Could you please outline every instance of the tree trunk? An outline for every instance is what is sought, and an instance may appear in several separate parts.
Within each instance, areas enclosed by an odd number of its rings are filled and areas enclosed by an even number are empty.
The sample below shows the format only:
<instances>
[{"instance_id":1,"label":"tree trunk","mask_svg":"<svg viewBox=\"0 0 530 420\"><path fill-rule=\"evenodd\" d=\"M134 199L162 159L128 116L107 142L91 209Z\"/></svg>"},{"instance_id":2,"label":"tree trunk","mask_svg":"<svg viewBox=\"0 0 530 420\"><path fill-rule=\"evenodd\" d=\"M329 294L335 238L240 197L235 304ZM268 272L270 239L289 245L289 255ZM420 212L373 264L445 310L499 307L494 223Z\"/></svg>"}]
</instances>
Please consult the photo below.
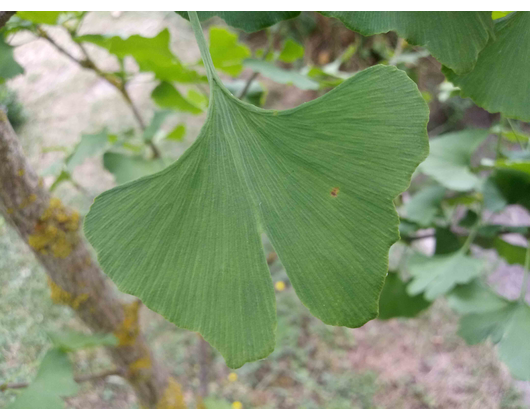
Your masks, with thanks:
<instances>
[{"instance_id":1,"label":"tree trunk","mask_svg":"<svg viewBox=\"0 0 530 420\"><path fill-rule=\"evenodd\" d=\"M91 255L86 242L79 232L81 221L78 212L63 205L59 199L51 197L25 157L16 135L9 123L6 115L0 109L0 212L8 223L16 229L23 240L28 244L38 260L47 271L52 300L56 303L66 304L73 308L81 319L95 332L112 333L119 339L117 347L109 349L118 368L134 388L141 406L152 408L185 408L179 384L168 373L154 358L141 333L139 323L140 301L136 300L131 303L121 301L115 289Z\"/></svg>"}]
</instances>

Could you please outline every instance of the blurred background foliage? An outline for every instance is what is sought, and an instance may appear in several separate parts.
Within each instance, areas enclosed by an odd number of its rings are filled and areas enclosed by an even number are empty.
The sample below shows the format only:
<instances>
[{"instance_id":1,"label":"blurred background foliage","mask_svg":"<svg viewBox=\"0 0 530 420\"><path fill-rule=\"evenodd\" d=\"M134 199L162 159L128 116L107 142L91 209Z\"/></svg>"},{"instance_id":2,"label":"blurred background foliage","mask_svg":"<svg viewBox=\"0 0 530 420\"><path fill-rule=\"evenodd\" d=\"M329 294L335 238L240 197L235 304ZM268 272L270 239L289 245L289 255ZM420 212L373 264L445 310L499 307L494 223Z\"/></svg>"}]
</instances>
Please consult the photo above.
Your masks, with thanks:
<instances>
[{"instance_id":1,"label":"blurred background foliage","mask_svg":"<svg viewBox=\"0 0 530 420\"><path fill-rule=\"evenodd\" d=\"M327 326L310 315L298 300L270 244L265 244L277 294L278 314L278 343L272 356L231 372L217 353L195 333L179 329L144 307L143 320L148 340L185 387L187 402L213 408L510 408L530 406L530 351L523 341L530 329L523 265L528 265L527 239L530 227L530 128L528 123L489 113L461 95L460 89L445 79L440 63L423 47L413 46L393 32L365 37L345 27L340 21L307 11L295 17L254 33L240 31L216 17L203 22L214 63L232 94L260 108L287 109L320 96L355 73L375 64L395 65L416 82L431 111L428 129L432 142L429 158L416 170L410 189L395 200L401 219L401 240L391 249L389 274L381 298L380 318L357 330ZM85 213L96 195L111 187L160 170L180 156L198 135L208 106L208 83L189 24L175 13L93 12L20 12L10 20L0 37L0 103L21 138L26 152L50 190ZM100 346L82 345L65 348L52 339L54 331L87 332L69 309L52 305L42 269L0 218L0 384L33 381L42 362L72 361L66 375L77 376L112 370L112 364ZM68 407L136 407L136 402L125 381L115 374L97 380L80 382L79 393L64 394ZM0 407L9 405L21 391L7 388L0 393ZM495 20L509 12L494 12Z\"/></svg>"}]
</instances>

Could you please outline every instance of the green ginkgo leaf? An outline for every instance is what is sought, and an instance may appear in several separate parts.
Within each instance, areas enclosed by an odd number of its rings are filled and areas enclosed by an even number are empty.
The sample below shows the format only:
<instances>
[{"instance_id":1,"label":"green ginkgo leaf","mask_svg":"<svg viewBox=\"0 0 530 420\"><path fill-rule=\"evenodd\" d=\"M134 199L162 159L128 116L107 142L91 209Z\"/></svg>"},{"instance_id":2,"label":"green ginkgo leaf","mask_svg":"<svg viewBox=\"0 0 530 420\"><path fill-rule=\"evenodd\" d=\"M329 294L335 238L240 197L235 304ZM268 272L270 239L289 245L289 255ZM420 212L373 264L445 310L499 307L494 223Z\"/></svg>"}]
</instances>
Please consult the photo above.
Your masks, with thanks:
<instances>
[{"instance_id":1,"label":"green ginkgo leaf","mask_svg":"<svg viewBox=\"0 0 530 420\"><path fill-rule=\"evenodd\" d=\"M203 11L197 13L201 22L216 16L220 17L230 26L244 30L246 32L255 32L271 26L281 21L291 19L296 17L301 13L298 11ZM184 18L189 20L188 12L175 12Z\"/></svg>"},{"instance_id":2,"label":"green ginkgo leaf","mask_svg":"<svg viewBox=\"0 0 530 420\"><path fill-rule=\"evenodd\" d=\"M106 49L112 54L121 59L130 56L134 58L142 72L153 72L157 79L170 82L173 81L181 83L197 83L203 81L203 76L200 76L196 71L188 69L172 52L170 48L171 37L167 27L155 36L150 38L139 35L132 35L126 38L115 36L108 36L97 34L89 34L76 37L74 40L79 43L86 42L94 44Z\"/></svg>"},{"instance_id":3,"label":"green ginkgo leaf","mask_svg":"<svg viewBox=\"0 0 530 420\"><path fill-rule=\"evenodd\" d=\"M410 318L414 317L431 305L432 302L425 299L422 295L411 296L406 292L407 285L401 279L397 273L393 272L389 272L384 285L381 295L380 300L379 319L385 320L393 318Z\"/></svg>"},{"instance_id":4,"label":"green ginkgo leaf","mask_svg":"<svg viewBox=\"0 0 530 420\"><path fill-rule=\"evenodd\" d=\"M243 61L251 55L250 49L246 45L239 43L237 34L231 32L226 29L217 27L212 27L210 30L210 45L209 49L213 63L217 69L233 77L235 77L239 75L243 69Z\"/></svg>"},{"instance_id":5,"label":"green ginkgo leaf","mask_svg":"<svg viewBox=\"0 0 530 420\"><path fill-rule=\"evenodd\" d=\"M161 159L157 159L147 160L140 156L132 156L121 153L112 152L108 152L103 155L103 160L104 168L113 174L117 184L122 184L144 176L152 174L161 170L166 166L165 162Z\"/></svg>"},{"instance_id":6,"label":"green ginkgo leaf","mask_svg":"<svg viewBox=\"0 0 530 420\"><path fill-rule=\"evenodd\" d=\"M39 370L35 379L16 399L9 407L13 409L51 409L64 408L64 403L63 398L74 395L79 391L79 385L74 381L73 368L67 354L61 350L52 347L46 354L41 363Z\"/></svg>"},{"instance_id":7,"label":"green ginkgo leaf","mask_svg":"<svg viewBox=\"0 0 530 420\"><path fill-rule=\"evenodd\" d=\"M415 194L405 205L404 209L407 219L416 223L422 226L430 226L434 221L436 217L440 212L440 206L445 194L445 188L439 185L435 185L424 189Z\"/></svg>"},{"instance_id":8,"label":"green ginkgo leaf","mask_svg":"<svg viewBox=\"0 0 530 420\"><path fill-rule=\"evenodd\" d=\"M475 282L451 293L450 305L458 311L465 314L461 319L458 334L465 339L468 344L477 344L490 338L498 347L499 358L508 366L513 376L522 380L530 380L530 348L528 344L528 338L530 334L530 307L523 301L510 301L496 294L492 290Z\"/></svg>"},{"instance_id":9,"label":"green ginkgo leaf","mask_svg":"<svg viewBox=\"0 0 530 420\"><path fill-rule=\"evenodd\" d=\"M59 17L64 12L60 11L17 11L17 16L25 20L27 20L37 24L41 24L54 25L56 24Z\"/></svg>"},{"instance_id":10,"label":"green ginkgo leaf","mask_svg":"<svg viewBox=\"0 0 530 420\"><path fill-rule=\"evenodd\" d=\"M67 170L70 172L76 167L84 162L87 158L92 157L102 152L109 143L109 134L106 128L95 134L83 134L79 143L75 147L71 154L65 160Z\"/></svg>"},{"instance_id":11,"label":"green ginkgo leaf","mask_svg":"<svg viewBox=\"0 0 530 420\"><path fill-rule=\"evenodd\" d=\"M105 192L96 199L85 221L85 233L97 252L100 265L122 291L138 296L147 306L181 327L197 331L223 354L229 367L233 368L267 356L274 348L276 320L274 290L262 244L262 234L267 235L284 266L299 297L312 313L327 324L357 327L377 316L379 296L387 270L389 248L398 238L398 218L391 200L408 187L412 173L428 152L426 129L428 110L415 84L396 67L376 66L360 72L321 98L286 111L264 110L238 100L226 89L215 72L198 20L192 11L192 22L210 81L211 94L207 120L195 142L178 161L163 171Z\"/></svg>"},{"instance_id":12,"label":"green ginkgo leaf","mask_svg":"<svg viewBox=\"0 0 530 420\"><path fill-rule=\"evenodd\" d=\"M101 346L115 346L119 344L114 334L102 334L98 333L90 334L86 334L71 330L67 331L56 331L47 333L55 348L65 352L71 352L84 349Z\"/></svg>"},{"instance_id":13,"label":"green ginkgo leaf","mask_svg":"<svg viewBox=\"0 0 530 420\"><path fill-rule=\"evenodd\" d=\"M415 254L408 260L408 268L410 273L413 278L409 283L407 289L408 293L413 296L418 294L423 293L426 299L433 300L453 289L456 285L468 283L479 276L482 272L484 263L480 260L467 256L464 252L458 251L458 252L430 257L420 254Z\"/></svg>"},{"instance_id":14,"label":"green ginkgo leaf","mask_svg":"<svg viewBox=\"0 0 530 420\"><path fill-rule=\"evenodd\" d=\"M16 76L24 73L24 69L15 61L13 54L13 47L6 43L4 39L3 34L0 34L0 84L6 80Z\"/></svg>"},{"instance_id":15,"label":"green ginkgo leaf","mask_svg":"<svg viewBox=\"0 0 530 420\"><path fill-rule=\"evenodd\" d=\"M480 54L475 68L470 73L458 75L446 68L442 69L450 82L461 88L462 95L471 98L476 104L492 113L502 112L506 117L518 119L530 123L530 12L515 12L495 22L495 39L492 39Z\"/></svg>"},{"instance_id":16,"label":"green ginkgo leaf","mask_svg":"<svg viewBox=\"0 0 530 420\"><path fill-rule=\"evenodd\" d=\"M495 191L497 201L501 200L508 204L517 204L523 206L530 211L530 174L523 171L511 169L497 169L487 178L491 195L491 190Z\"/></svg>"},{"instance_id":17,"label":"green ginkgo leaf","mask_svg":"<svg viewBox=\"0 0 530 420\"><path fill-rule=\"evenodd\" d=\"M464 130L458 132L442 135L435 138L431 141L429 157L418 167L420 171L430 176L445 187L458 191L467 191L477 187L480 181L479 177L470 170L471 158L476 149L489 135L488 131L484 130Z\"/></svg>"},{"instance_id":18,"label":"green ginkgo leaf","mask_svg":"<svg viewBox=\"0 0 530 420\"><path fill-rule=\"evenodd\" d=\"M292 39L288 39L285 43L281 52L278 58L279 60L287 63L291 63L303 57L304 55L304 47Z\"/></svg>"},{"instance_id":19,"label":"green ginkgo leaf","mask_svg":"<svg viewBox=\"0 0 530 420\"><path fill-rule=\"evenodd\" d=\"M377 11L373 12L343 11L339 12L319 12L323 15L339 19L349 28L366 36L395 31L400 37L404 38L411 44L423 46L429 50L431 54L443 64L458 73L464 73L472 70L480 52L486 45L493 34L493 23L490 12L434 11L391 11L387 12Z\"/></svg>"},{"instance_id":20,"label":"green ginkgo leaf","mask_svg":"<svg viewBox=\"0 0 530 420\"><path fill-rule=\"evenodd\" d=\"M159 107L163 108L176 110L181 112L185 112L193 114L199 114L203 112L204 102L200 103L198 102L196 97L190 97L188 93L188 98L184 97L173 85L167 82L162 82L152 91L151 96L153 100ZM196 92L195 91L194 95L202 95Z\"/></svg>"},{"instance_id":21,"label":"green ginkgo leaf","mask_svg":"<svg viewBox=\"0 0 530 420\"><path fill-rule=\"evenodd\" d=\"M320 85L316 82L294 70L286 70L266 61L254 59L248 59L243 62L245 66L278 83L297 86L299 89L312 90L318 90Z\"/></svg>"}]
</instances>

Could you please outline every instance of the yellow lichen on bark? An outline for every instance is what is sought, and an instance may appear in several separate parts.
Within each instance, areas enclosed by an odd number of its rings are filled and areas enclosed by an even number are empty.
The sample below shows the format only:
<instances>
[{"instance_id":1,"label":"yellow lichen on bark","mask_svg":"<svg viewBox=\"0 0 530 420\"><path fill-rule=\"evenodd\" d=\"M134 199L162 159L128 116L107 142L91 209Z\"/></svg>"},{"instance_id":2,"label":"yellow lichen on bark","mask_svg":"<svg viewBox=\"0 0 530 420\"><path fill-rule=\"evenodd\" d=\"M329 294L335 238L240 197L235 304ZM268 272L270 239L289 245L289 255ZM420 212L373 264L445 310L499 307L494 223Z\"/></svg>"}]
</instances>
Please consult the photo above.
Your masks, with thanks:
<instances>
[{"instance_id":1,"label":"yellow lichen on bark","mask_svg":"<svg viewBox=\"0 0 530 420\"><path fill-rule=\"evenodd\" d=\"M89 294L82 294L75 296L68 292L63 289L58 285L49 277L47 278L51 293L51 298L53 303L58 304L67 305L71 307L75 310L79 308L79 306L89 298Z\"/></svg>"},{"instance_id":2,"label":"yellow lichen on bark","mask_svg":"<svg viewBox=\"0 0 530 420\"><path fill-rule=\"evenodd\" d=\"M162 397L157 404L156 409L185 409L186 407L183 395L180 384L173 378L168 378L168 384L164 392Z\"/></svg>"},{"instance_id":3,"label":"yellow lichen on bark","mask_svg":"<svg viewBox=\"0 0 530 420\"><path fill-rule=\"evenodd\" d=\"M28 244L35 250L44 255L50 254L58 258L66 258L72 251L78 242L79 238L77 233L80 217L78 212L69 210L56 198L51 198L48 206L41 216L36 224L34 233L28 237Z\"/></svg>"},{"instance_id":4,"label":"yellow lichen on bark","mask_svg":"<svg viewBox=\"0 0 530 420\"><path fill-rule=\"evenodd\" d=\"M37 198L36 194L32 194L26 198L22 200L21 204L19 206L20 209L23 209L27 207L31 204L35 202Z\"/></svg>"},{"instance_id":5,"label":"yellow lichen on bark","mask_svg":"<svg viewBox=\"0 0 530 420\"><path fill-rule=\"evenodd\" d=\"M135 361L129 365L128 370L129 375L134 376L136 376L141 373L142 370L151 369L152 365L152 363L151 359L148 354L145 356L140 358Z\"/></svg>"},{"instance_id":6,"label":"yellow lichen on bark","mask_svg":"<svg viewBox=\"0 0 530 420\"><path fill-rule=\"evenodd\" d=\"M142 303L138 300L131 303L123 305L124 309L124 318L122 322L114 334L118 339L118 346L129 346L134 344L139 333L140 328L139 325L139 309Z\"/></svg>"}]
</instances>

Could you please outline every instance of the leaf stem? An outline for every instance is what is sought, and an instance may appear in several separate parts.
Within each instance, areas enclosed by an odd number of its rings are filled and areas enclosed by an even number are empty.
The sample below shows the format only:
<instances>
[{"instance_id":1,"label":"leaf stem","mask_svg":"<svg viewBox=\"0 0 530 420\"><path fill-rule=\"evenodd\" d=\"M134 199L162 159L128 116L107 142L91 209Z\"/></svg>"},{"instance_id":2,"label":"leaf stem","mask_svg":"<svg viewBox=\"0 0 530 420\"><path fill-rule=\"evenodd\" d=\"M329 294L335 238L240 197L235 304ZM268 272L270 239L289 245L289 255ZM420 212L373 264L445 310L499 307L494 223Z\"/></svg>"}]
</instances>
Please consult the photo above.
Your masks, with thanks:
<instances>
[{"instance_id":1,"label":"leaf stem","mask_svg":"<svg viewBox=\"0 0 530 420\"><path fill-rule=\"evenodd\" d=\"M525 150L527 146L522 138L521 141L515 129L512 121L508 118L506 118L514 135L522 150Z\"/></svg>"},{"instance_id":2,"label":"leaf stem","mask_svg":"<svg viewBox=\"0 0 530 420\"><path fill-rule=\"evenodd\" d=\"M478 233L478 231L482 223L482 212L479 212L478 220L475 224L471 230L469 235L464 243L464 244L460 250L460 252L464 253L464 254L468 252L470 248Z\"/></svg>"},{"instance_id":3,"label":"leaf stem","mask_svg":"<svg viewBox=\"0 0 530 420\"><path fill-rule=\"evenodd\" d=\"M530 239L529 239L527 244L527 248L525 258L525 262L523 276L523 280L521 288L521 291L519 299L523 303L525 302L525 298L527 293L530 276Z\"/></svg>"},{"instance_id":4,"label":"leaf stem","mask_svg":"<svg viewBox=\"0 0 530 420\"><path fill-rule=\"evenodd\" d=\"M200 22L196 11L189 11L188 14L195 36L205 68L206 68L207 76L211 88L212 88L214 80L218 79L215 69L204 34L202 30Z\"/></svg>"}]
</instances>

